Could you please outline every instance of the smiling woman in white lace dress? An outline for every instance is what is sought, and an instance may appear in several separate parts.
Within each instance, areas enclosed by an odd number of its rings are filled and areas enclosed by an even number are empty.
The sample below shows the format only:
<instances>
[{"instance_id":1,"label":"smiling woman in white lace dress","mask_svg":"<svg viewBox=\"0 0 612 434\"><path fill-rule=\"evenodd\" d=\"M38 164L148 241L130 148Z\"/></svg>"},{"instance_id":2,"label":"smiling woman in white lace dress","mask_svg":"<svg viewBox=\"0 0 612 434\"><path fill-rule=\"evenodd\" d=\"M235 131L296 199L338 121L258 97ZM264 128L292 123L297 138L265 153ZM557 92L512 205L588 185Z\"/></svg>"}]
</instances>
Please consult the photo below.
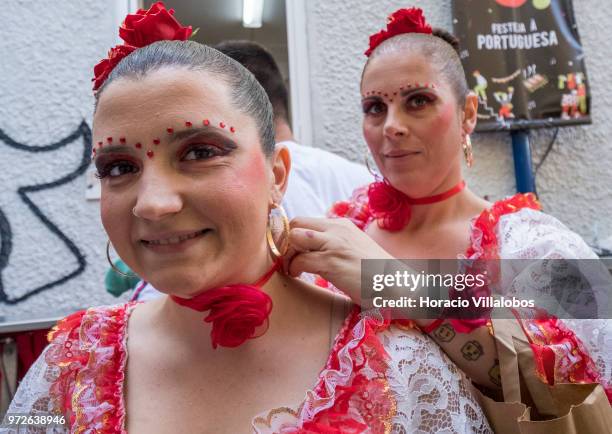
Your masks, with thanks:
<instances>
[{"instance_id":1,"label":"smiling woman in white lace dress","mask_svg":"<svg viewBox=\"0 0 612 434\"><path fill-rule=\"evenodd\" d=\"M399 9L388 18L386 29L371 36L360 87L363 113L363 134L380 174L378 181L356 191L349 200L333 205L329 219L296 218L291 223L291 252L286 256L285 268L294 277L303 272L318 274L329 283L359 300L361 295L361 260L378 258L505 260L506 266L513 259L532 260L530 273L514 272L513 278L525 274L546 276L543 259L598 259L582 239L553 217L540 212L540 205L533 194L521 194L493 203L486 202L468 189L463 179L462 159L470 167L473 161L470 137L476 125L478 98L468 88L458 52L458 42L451 34L428 26L420 8ZM601 383L612 401L612 320L600 319L558 321L554 317L534 321L523 319L520 323L533 351L534 374L547 383ZM415 323L435 340L475 383L493 390L502 390L498 353L489 319L484 315L472 321L443 315L436 319L414 319ZM599 269L609 282L599 291L570 292L575 299L562 302L585 311L588 318L606 318L609 312L611 290L608 271ZM561 288L548 287L549 297L561 296ZM495 282L506 294L512 294L510 285ZM513 386L507 383L503 385L504 393ZM603 398L603 388L597 390Z\"/></svg>"}]
</instances>

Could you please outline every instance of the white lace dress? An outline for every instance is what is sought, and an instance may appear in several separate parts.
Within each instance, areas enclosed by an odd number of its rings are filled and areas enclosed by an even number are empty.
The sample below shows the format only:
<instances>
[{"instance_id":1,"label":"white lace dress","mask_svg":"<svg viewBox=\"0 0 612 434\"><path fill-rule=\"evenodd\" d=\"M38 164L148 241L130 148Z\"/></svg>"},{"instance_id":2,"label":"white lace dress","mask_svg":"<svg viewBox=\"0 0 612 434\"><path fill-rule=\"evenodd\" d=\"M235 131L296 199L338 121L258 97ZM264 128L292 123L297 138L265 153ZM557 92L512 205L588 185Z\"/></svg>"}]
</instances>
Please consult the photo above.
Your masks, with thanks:
<instances>
[{"instance_id":1,"label":"white lace dress","mask_svg":"<svg viewBox=\"0 0 612 434\"><path fill-rule=\"evenodd\" d=\"M376 314L362 315L355 308L345 321L335 340L326 365L301 403L271 410L253 417L252 430L258 433L306 433L329 432L400 433L492 433L485 416L474 397L471 383L433 341L418 330L390 322ZM51 343L23 380L9 409L9 414L49 415L64 414L69 422L69 427L49 427L30 432L125 433L124 381L126 362L126 325L135 302L117 306L94 308L73 315L61 321L54 330ZM17 433L16 429L7 428L0 432Z\"/></svg>"}]
</instances>

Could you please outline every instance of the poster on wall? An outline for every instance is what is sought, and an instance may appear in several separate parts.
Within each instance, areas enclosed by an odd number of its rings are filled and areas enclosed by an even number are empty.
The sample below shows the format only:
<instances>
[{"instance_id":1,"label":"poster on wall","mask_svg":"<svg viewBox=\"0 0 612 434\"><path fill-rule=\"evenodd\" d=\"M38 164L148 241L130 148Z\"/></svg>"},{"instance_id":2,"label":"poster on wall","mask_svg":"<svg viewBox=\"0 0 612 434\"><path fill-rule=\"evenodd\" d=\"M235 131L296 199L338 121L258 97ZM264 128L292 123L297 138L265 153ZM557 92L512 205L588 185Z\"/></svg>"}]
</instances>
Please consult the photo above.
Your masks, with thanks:
<instances>
[{"instance_id":1,"label":"poster on wall","mask_svg":"<svg viewBox=\"0 0 612 434\"><path fill-rule=\"evenodd\" d=\"M453 21L454 33L461 41L461 57L469 86L479 98L478 124L477 131L493 131L582 124L591 123L589 84L585 68L584 54L579 37L571 0L453 0Z\"/></svg>"}]
</instances>

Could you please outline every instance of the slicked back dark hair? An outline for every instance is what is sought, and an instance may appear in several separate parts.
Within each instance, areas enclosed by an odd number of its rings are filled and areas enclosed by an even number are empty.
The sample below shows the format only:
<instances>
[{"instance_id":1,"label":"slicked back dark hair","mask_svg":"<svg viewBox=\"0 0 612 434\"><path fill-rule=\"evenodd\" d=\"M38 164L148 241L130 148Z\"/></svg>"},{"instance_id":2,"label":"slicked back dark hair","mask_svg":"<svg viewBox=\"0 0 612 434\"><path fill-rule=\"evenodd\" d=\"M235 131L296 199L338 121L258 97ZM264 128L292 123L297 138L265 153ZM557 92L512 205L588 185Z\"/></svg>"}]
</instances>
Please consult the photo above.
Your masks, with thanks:
<instances>
[{"instance_id":1,"label":"slicked back dark hair","mask_svg":"<svg viewBox=\"0 0 612 434\"><path fill-rule=\"evenodd\" d=\"M263 46L255 42L244 40L230 40L219 43L213 47L235 60L241 64L252 73L262 86L267 94L272 104L275 117L283 120L289 124L288 93L283 77L277 64L271 53Z\"/></svg>"},{"instance_id":2,"label":"slicked back dark hair","mask_svg":"<svg viewBox=\"0 0 612 434\"><path fill-rule=\"evenodd\" d=\"M436 28L431 35L416 33L401 34L388 39L379 45L372 53L363 69L365 71L369 62L375 58L390 53L405 51L410 51L421 54L426 59L431 62L447 81L453 91L459 106L463 107L469 90L463 67L459 55L459 40L454 36L445 30Z\"/></svg>"},{"instance_id":3,"label":"slicked back dark hair","mask_svg":"<svg viewBox=\"0 0 612 434\"><path fill-rule=\"evenodd\" d=\"M273 155L275 144L272 106L265 91L253 75L239 63L213 48L193 41L159 41L136 50L122 60L113 70L96 94L96 107L102 93L112 82L121 78L134 79L144 78L148 73L153 72L165 67L175 67L210 73L226 83L229 89L233 105L255 120L264 153L268 156Z\"/></svg>"}]
</instances>

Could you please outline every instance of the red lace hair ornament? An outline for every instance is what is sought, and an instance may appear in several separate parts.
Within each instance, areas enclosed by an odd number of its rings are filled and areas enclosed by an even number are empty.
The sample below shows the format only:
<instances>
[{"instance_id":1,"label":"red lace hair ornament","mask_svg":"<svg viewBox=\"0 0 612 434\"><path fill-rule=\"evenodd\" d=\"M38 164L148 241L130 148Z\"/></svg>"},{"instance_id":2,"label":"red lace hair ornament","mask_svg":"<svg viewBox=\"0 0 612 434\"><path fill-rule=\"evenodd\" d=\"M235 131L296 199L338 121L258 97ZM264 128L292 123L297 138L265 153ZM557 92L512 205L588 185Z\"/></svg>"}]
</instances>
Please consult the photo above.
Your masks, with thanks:
<instances>
[{"instance_id":1,"label":"red lace hair ornament","mask_svg":"<svg viewBox=\"0 0 612 434\"><path fill-rule=\"evenodd\" d=\"M432 34L432 28L426 21L421 8L404 8L396 11L389 16L387 20L387 28L380 31L370 36L369 41L369 47L364 54L369 57L374 50L384 41L397 35L409 33L415 33Z\"/></svg>"},{"instance_id":2,"label":"red lace hair ornament","mask_svg":"<svg viewBox=\"0 0 612 434\"><path fill-rule=\"evenodd\" d=\"M154 42L164 40L188 40L192 33L192 26L183 27L175 18L173 9L167 10L161 1L153 4L148 10L140 9L134 14L127 15L119 30L119 36L126 42L110 49L107 58L102 60L94 67L93 90L96 91L106 80L117 64L125 57L137 49L149 45Z\"/></svg>"}]
</instances>

